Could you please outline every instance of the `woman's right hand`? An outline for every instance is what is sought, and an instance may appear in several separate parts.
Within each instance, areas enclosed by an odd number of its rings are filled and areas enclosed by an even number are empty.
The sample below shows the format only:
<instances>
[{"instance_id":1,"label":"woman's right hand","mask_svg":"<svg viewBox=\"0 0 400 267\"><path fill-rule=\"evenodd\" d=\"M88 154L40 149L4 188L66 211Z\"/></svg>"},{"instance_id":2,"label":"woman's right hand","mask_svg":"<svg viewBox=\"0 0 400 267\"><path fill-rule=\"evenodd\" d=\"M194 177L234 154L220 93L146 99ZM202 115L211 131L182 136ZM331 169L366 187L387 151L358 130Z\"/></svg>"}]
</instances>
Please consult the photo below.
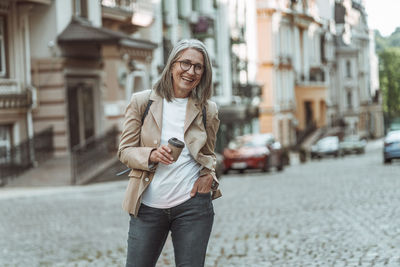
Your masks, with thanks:
<instances>
[{"instance_id":1,"label":"woman's right hand","mask_svg":"<svg viewBox=\"0 0 400 267\"><path fill-rule=\"evenodd\" d=\"M173 163L173 159L170 153L171 153L171 149L168 146L164 145L162 146L161 146L156 149L152 150L152 151L150 154L150 159L149 157L150 163L162 163L166 165L172 164Z\"/></svg>"}]
</instances>

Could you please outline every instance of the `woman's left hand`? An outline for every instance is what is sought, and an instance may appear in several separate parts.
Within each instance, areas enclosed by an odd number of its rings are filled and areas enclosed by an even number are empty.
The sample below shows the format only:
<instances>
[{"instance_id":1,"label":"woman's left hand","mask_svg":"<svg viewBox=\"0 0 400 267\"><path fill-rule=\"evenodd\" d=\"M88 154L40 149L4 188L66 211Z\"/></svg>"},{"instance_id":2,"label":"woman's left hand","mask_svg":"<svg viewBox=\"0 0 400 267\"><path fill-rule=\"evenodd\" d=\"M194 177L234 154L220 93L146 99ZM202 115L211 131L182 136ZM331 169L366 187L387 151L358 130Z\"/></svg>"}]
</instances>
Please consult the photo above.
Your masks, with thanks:
<instances>
[{"instance_id":1,"label":"woman's left hand","mask_svg":"<svg viewBox=\"0 0 400 267\"><path fill-rule=\"evenodd\" d=\"M202 193L208 193L211 191L211 187L213 180L213 176L210 174L205 174L207 175L200 176L196 181L194 184L194 185L190 194L191 198L195 196L197 192Z\"/></svg>"}]
</instances>

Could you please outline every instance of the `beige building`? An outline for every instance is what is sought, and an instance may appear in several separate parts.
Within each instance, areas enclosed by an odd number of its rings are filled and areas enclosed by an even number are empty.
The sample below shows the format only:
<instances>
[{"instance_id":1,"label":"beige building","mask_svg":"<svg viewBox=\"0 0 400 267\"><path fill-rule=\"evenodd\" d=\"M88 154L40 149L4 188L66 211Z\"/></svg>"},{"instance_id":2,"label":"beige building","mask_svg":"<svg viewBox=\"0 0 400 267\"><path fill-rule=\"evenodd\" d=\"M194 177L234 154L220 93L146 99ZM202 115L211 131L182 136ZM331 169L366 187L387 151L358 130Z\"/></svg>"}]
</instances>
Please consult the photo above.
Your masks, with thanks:
<instances>
[{"instance_id":1,"label":"beige building","mask_svg":"<svg viewBox=\"0 0 400 267\"><path fill-rule=\"evenodd\" d=\"M376 84L377 76L370 73L371 65L377 62L369 59L375 55L370 48L374 41L369 37L370 32L366 23L366 15L362 1L304 0L300 1L284 0L257 0L258 51L259 55L258 81L263 84L263 96L260 108L260 127L262 132L272 132L287 147L303 141L304 137L318 128L346 125L346 134L357 133L363 136L382 136L382 113L376 87L372 89L371 84Z\"/></svg>"},{"instance_id":2,"label":"beige building","mask_svg":"<svg viewBox=\"0 0 400 267\"><path fill-rule=\"evenodd\" d=\"M279 1L259 0L257 4L259 64L258 79L263 85L263 97L260 110L260 124L262 132L273 132L285 147L296 144L296 134L313 127L321 127L326 125L327 99L328 90L326 58L330 42L326 42L326 26L320 19L318 15L318 9L315 1L297 1L283 0Z\"/></svg>"},{"instance_id":3,"label":"beige building","mask_svg":"<svg viewBox=\"0 0 400 267\"><path fill-rule=\"evenodd\" d=\"M63 159L58 167L65 177L72 177L66 180L74 182L96 175L89 167L96 165L95 169L99 171L116 161L115 152L110 150L114 145L119 132L112 129L121 125L124 110L131 93L148 86L150 82L150 69L154 50L158 44L143 39L131 37L139 28L149 26L153 21L152 5L148 5L145 1L99 1L77 0L19 1L0 1L4 16L0 16L0 23L6 31L4 40L8 41L6 57L7 61L7 79L1 80L1 89L0 100L7 108L0 108L0 125L2 140L0 144L4 144L4 139L8 138L7 148L13 147L28 137L49 127L53 128L53 142L55 156ZM148 20L145 25L132 14L137 16L144 14ZM12 165L21 164L12 158ZM12 92L14 97L12 101L8 100Z\"/></svg>"}]
</instances>

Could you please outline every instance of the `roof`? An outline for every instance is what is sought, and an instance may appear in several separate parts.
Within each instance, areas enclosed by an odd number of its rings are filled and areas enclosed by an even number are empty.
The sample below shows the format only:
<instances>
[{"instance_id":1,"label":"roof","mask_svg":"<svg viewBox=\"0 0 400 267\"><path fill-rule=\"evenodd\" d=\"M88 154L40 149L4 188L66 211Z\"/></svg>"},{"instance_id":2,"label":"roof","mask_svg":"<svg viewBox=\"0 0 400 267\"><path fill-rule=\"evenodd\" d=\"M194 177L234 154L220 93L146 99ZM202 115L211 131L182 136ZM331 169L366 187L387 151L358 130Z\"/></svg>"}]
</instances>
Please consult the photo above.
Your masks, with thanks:
<instances>
[{"instance_id":1,"label":"roof","mask_svg":"<svg viewBox=\"0 0 400 267\"><path fill-rule=\"evenodd\" d=\"M83 19L77 18L73 18L68 26L64 30L57 38L58 44L63 45L77 43L92 43L113 44L117 44L128 47L148 50L152 50L156 48L157 44L152 42L140 39L133 38L126 34L104 28L94 27L87 21Z\"/></svg>"}]
</instances>

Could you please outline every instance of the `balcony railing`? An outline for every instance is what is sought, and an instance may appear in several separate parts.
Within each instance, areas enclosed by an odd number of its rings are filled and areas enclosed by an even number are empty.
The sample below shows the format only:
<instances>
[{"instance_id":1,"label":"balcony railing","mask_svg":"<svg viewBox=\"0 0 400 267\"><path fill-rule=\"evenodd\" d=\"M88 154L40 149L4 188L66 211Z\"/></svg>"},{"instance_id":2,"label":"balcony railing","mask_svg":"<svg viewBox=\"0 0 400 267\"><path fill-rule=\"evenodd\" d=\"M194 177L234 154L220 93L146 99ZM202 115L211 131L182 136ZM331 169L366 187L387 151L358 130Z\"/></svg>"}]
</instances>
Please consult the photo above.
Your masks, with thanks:
<instances>
[{"instance_id":1,"label":"balcony railing","mask_svg":"<svg viewBox=\"0 0 400 267\"><path fill-rule=\"evenodd\" d=\"M117 128L118 127L114 127L104 134L98 137L90 139L83 145L79 145L74 147L71 154L72 184L80 184L87 180L94 172L99 170L102 164L114 158L116 159L116 152L118 147L117 140L119 132Z\"/></svg>"},{"instance_id":2,"label":"balcony railing","mask_svg":"<svg viewBox=\"0 0 400 267\"><path fill-rule=\"evenodd\" d=\"M20 144L15 146L10 149L0 149L0 185L6 184L7 180L11 178L16 177L37 164L39 164L52 157L54 151L53 140L53 128L51 127L46 129L39 133L37 133L31 138L25 141Z\"/></svg>"},{"instance_id":3,"label":"balcony railing","mask_svg":"<svg viewBox=\"0 0 400 267\"><path fill-rule=\"evenodd\" d=\"M128 24L132 26L147 27L153 22L154 18L154 14L152 1L138 0L102 0L101 4L103 8L103 18L119 21L123 24ZM125 28L129 25L123 25Z\"/></svg>"},{"instance_id":4,"label":"balcony railing","mask_svg":"<svg viewBox=\"0 0 400 267\"><path fill-rule=\"evenodd\" d=\"M132 0L102 0L101 3L101 5L105 7L116 8L124 10L129 12L133 12L133 5L138 1Z\"/></svg>"},{"instance_id":5,"label":"balcony railing","mask_svg":"<svg viewBox=\"0 0 400 267\"><path fill-rule=\"evenodd\" d=\"M0 109L13 109L24 108L28 108L32 105L32 101L31 94L27 91L22 93L16 94L0 94Z\"/></svg>"}]
</instances>

